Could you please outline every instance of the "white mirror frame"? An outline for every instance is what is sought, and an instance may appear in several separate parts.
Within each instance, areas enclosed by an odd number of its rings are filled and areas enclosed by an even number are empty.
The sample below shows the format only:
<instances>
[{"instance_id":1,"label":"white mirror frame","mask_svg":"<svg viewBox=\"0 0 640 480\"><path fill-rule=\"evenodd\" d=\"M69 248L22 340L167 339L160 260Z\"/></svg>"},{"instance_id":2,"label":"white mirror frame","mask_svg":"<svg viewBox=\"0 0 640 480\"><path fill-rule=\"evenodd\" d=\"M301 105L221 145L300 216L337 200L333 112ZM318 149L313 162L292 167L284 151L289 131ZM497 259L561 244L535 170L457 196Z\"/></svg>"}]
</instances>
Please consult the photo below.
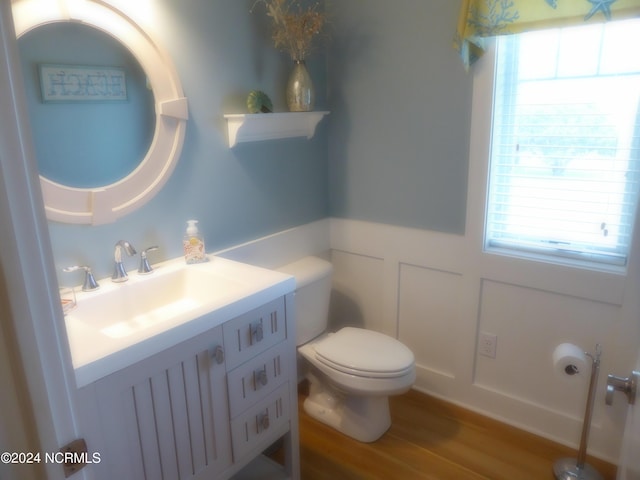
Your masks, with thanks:
<instances>
[{"instance_id":1,"label":"white mirror frame","mask_svg":"<svg viewBox=\"0 0 640 480\"><path fill-rule=\"evenodd\" d=\"M147 154L135 170L126 177L112 184L94 188L78 188L61 185L40 176L47 219L68 223L96 225L110 223L145 204L160 190L172 173L182 149L188 116L188 106L176 71L170 59L139 25L121 11L101 0L12 0L12 7L17 37L39 26L55 22L77 22L94 27L110 35L127 47L142 67L150 83L154 95L156 123L153 139Z\"/></svg>"}]
</instances>

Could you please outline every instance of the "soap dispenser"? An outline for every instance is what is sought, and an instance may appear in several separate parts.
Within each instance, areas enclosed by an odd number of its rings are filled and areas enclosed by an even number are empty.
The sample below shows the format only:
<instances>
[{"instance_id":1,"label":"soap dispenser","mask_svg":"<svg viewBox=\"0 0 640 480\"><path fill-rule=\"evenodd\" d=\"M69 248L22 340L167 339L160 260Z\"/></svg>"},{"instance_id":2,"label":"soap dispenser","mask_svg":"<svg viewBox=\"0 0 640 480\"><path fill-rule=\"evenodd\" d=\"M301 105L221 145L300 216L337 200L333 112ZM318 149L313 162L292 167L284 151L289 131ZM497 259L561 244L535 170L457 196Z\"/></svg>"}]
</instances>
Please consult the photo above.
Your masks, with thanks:
<instances>
[{"instance_id":1,"label":"soap dispenser","mask_svg":"<svg viewBox=\"0 0 640 480\"><path fill-rule=\"evenodd\" d=\"M197 225L198 221L196 220L187 220L187 228L183 240L183 245L186 264L192 264L205 262L208 260L206 256L205 249L204 238L199 232Z\"/></svg>"}]
</instances>

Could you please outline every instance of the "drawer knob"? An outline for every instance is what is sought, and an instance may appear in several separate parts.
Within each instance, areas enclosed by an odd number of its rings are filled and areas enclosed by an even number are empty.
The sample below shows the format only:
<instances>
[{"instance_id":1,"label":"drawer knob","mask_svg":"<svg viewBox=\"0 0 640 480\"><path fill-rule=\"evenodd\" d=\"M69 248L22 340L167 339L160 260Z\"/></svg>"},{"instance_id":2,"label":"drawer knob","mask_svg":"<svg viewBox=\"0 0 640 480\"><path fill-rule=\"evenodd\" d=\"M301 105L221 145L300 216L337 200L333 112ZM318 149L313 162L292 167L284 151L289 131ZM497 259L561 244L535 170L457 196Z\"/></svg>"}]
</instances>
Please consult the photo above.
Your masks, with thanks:
<instances>
[{"instance_id":1,"label":"drawer knob","mask_svg":"<svg viewBox=\"0 0 640 480\"><path fill-rule=\"evenodd\" d=\"M258 433L268 429L270 425L270 422L268 412L261 414L258 418Z\"/></svg>"},{"instance_id":2,"label":"drawer knob","mask_svg":"<svg viewBox=\"0 0 640 480\"><path fill-rule=\"evenodd\" d=\"M224 350L222 346L219 345L214 348L213 356L217 364L221 364L224 362L225 358Z\"/></svg>"},{"instance_id":3,"label":"drawer knob","mask_svg":"<svg viewBox=\"0 0 640 480\"><path fill-rule=\"evenodd\" d=\"M253 344L262 341L263 337L263 328L261 323L256 323L250 326L250 336L251 344Z\"/></svg>"},{"instance_id":4,"label":"drawer knob","mask_svg":"<svg viewBox=\"0 0 640 480\"><path fill-rule=\"evenodd\" d=\"M266 386L268 383L268 376L267 372L265 367L265 369L262 369L255 371L255 385L256 390L261 386Z\"/></svg>"}]
</instances>

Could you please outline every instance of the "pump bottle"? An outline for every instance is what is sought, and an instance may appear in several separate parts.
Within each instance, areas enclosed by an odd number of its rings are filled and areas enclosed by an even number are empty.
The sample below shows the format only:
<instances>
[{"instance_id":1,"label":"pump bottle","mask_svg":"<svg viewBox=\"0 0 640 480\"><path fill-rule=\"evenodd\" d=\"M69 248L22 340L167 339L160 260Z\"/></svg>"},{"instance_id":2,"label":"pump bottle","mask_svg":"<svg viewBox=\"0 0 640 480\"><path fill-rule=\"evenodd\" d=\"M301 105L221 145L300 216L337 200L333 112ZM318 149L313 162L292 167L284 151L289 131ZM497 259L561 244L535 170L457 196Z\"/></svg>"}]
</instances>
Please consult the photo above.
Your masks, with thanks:
<instances>
[{"instance_id":1,"label":"pump bottle","mask_svg":"<svg viewBox=\"0 0 640 480\"><path fill-rule=\"evenodd\" d=\"M187 228L183 240L183 245L186 264L202 263L207 261L205 250L204 238L200 233L197 226L198 220L187 220Z\"/></svg>"}]
</instances>

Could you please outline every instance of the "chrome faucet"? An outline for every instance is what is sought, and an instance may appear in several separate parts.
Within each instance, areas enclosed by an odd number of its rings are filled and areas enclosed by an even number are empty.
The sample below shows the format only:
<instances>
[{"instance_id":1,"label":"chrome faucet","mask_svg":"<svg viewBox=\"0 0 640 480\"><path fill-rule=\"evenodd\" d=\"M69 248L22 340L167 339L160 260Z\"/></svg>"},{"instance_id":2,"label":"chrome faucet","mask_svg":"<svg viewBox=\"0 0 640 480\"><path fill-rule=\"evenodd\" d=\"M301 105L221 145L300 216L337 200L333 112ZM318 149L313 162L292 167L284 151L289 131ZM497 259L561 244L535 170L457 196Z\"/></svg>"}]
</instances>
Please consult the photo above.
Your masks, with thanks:
<instances>
[{"instance_id":1,"label":"chrome faucet","mask_svg":"<svg viewBox=\"0 0 640 480\"><path fill-rule=\"evenodd\" d=\"M123 264L122 259L122 252L124 248L124 250L128 256L132 256L136 254L135 248L128 242L124 240L120 240L115 244L114 257L115 265L114 272L112 276L112 281L118 283L124 282L128 280L128 276Z\"/></svg>"}]
</instances>

